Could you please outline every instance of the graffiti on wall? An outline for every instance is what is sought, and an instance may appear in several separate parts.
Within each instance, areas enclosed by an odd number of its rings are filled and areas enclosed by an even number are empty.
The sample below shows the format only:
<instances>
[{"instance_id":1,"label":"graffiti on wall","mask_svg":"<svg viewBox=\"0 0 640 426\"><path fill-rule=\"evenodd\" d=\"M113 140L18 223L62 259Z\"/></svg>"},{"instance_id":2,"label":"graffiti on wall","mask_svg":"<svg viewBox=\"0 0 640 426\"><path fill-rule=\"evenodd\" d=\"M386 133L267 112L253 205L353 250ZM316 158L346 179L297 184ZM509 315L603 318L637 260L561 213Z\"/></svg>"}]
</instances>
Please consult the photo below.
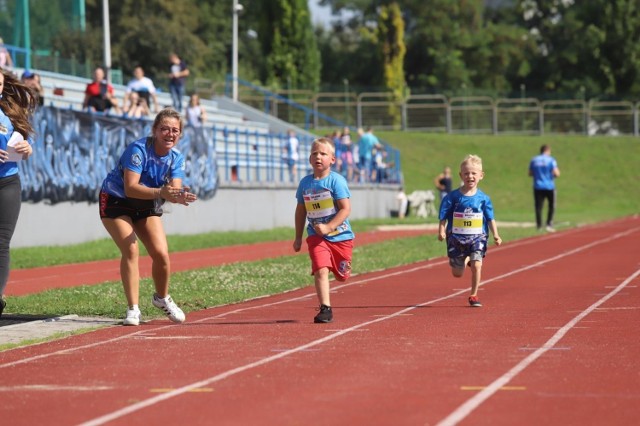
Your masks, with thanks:
<instances>
[{"instance_id":1,"label":"graffiti on wall","mask_svg":"<svg viewBox=\"0 0 640 426\"><path fill-rule=\"evenodd\" d=\"M23 201L57 203L67 201L96 203L102 181L117 162L126 145L140 138L150 134L152 122L147 120L134 120L44 106L35 113L33 122L36 132L33 155L26 161L18 162L21 175ZM209 129L186 127L177 148L185 155L186 165L186 175L185 184L202 199L209 199L214 197L218 182L215 149Z\"/></svg>"}]
</instances>

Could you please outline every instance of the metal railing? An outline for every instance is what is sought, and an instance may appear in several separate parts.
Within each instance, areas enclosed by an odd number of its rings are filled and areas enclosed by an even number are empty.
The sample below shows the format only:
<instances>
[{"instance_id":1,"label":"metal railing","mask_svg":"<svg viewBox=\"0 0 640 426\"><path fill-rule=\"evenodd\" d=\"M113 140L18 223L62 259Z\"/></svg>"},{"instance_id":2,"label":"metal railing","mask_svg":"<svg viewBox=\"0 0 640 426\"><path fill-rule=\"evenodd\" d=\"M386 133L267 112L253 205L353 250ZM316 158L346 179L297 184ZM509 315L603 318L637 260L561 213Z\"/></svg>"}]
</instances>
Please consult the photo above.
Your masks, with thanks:
<instances>
[{"instance_id":1,"label":"metal railing","mask_svg":"<svg viewBox=\"0 0 640 426\"><path fill-rule=\"evenodd\" d=\"M601 135L625 135L640 136L640 102L620 101L614 102L595 99L540 100L535 98L494 98L486 96L467 96L447 98L443 95L408 95L404 101L395 101L390 93L378 92L353 93L297 91L295 94L285 90L275 93L240 80L239 100L260 109L266 113L285 120L294 118L292 122L306 129L338 129L346 125L350 127L371 127L382 130L422 131L463 134L524 134L535 135L558 134ZM218 84L212 84L211 88L220 88ZM229 91L229 79L225 88Z\"/></svg>"}]
</instances>

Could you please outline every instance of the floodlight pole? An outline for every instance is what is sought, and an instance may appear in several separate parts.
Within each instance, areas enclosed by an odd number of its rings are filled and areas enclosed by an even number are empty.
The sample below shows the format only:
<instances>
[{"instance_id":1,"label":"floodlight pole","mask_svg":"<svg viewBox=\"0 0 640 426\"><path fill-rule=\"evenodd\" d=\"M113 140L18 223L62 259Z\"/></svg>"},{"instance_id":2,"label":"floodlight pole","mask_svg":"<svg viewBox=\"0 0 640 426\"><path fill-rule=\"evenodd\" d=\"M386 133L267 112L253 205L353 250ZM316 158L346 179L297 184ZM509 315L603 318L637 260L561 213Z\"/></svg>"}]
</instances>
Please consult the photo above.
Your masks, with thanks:
<instances>
[{"instance_id":1,"label":"floodlight pole","mask_svg":"<svg viewBox=\"0 0 640 426\"><path fill-rule=\"evenodd\" d=\"M107 81L111 82L111 56L110 33L109 4L109 0L102 0L103 10L103 24L104 60L105 72Z\"/></svg>"},{"instance_id":2,"label":"floodlight pole","mask_svg":"<svg viewBox=\"0 0 640 426\"><path fill-rule=\"evenodd\" d=\"M232 38L232 97L233 101L238 101L238 16L239 12L243 9L242 5L238 3L238 0L233 0L233 8L232 31L233 31Z\"/></svg>"}]
</instances>

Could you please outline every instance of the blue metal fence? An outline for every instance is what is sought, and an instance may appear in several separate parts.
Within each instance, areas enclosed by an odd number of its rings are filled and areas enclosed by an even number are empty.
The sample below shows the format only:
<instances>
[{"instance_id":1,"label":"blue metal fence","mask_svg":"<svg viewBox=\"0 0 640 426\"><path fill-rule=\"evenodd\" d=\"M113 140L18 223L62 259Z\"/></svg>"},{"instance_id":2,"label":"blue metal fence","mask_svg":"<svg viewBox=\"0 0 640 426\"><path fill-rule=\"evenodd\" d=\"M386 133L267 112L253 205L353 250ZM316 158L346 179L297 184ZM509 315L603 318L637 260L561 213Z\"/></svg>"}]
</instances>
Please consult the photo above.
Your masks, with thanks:
<instances>
[{"instance_id":1,"label":"blue metal fence","mask_svg":"<svg viewBox=\"0 0 640 426\"><path fill-rule=\"evenodd\" d=\"M52 107L42 107L34 115L36 134L33 156L27 161L18 162L22 179L24 201L56 203L65 201L86 202L97 202L100 186L109 171L114 167L127 144L149 134L153 121L144 119L131 119L71 109L63 109ZM186 126L178 146L186 160L186 182L201 199L209 199L214 196L220 182L229 183L282 184L291 182L287 165L282 159L282 149L289 136L285 134L276 134L239 127L217 126L198 128ZM298 179L311 171L308 161L312 137L300 135L299 153L301 158L295 165ZM399 181L400 176L395 169L385 174L384 182Z\"/></svg>"},{"instance_id":2,"label":"blue metal fence","mask_svg":"<svg viewBox=\"0 0 640 426\"><path fill-rule=\"evenodd\" d=\"M319 120L323 122L325 126L332 126L338 129L349 127L354 134L356 129L352 128L345 122L338 120L315 109L304 106L286 97L268 90L244 80L238 79L238 83L252 91L257 93L264 98L263 112L271 116L272 110L272 104L275 102L286 105L291 110L298 111L298 117L301 113L304 117L303 127L308 130L314 126L311 125ZM381 183L400 183L402 180L400 152L384 141L380 140L383 147L384 158L381 165L378 169L376 175L376 182ZM233 77L229 74L226 79L225 92L226 96L230 97L232 91ZM369 182L368 178L363 177L355 182ZM301 156L301 161L306 162L306 157Z\"/></svg>"}]
</instances>

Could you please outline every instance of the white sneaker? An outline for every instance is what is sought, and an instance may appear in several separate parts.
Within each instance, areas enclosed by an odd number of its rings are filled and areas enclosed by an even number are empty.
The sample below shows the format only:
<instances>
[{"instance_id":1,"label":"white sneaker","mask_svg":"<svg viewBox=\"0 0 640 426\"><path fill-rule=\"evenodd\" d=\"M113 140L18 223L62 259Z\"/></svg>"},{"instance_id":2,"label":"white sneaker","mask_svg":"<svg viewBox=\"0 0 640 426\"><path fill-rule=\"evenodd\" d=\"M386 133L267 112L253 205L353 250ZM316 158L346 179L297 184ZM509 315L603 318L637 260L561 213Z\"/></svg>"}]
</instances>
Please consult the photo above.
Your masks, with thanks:
<instances>
[{"instance_id":1,"label":"white sneaker","mask_svg":"<svg viewBox=\"0 0 640 426\"><path fill-rule=\"evenodd\" d=\"M175 303L169 295L165 298L161 298L155 293L152 299L153 305L158 308L164 311L171 321L176 323L180 323L184 322L186 318L184 313Z\"/></svg>"},{"instance_id":2,"label":"white sneaker","mask_svg":"<svg viewBox=\"0 0 640 426\"><path fill-rule=\"evenodd\" d=\"M548 225L546 227L546 231L550 233L556 232L556 231L552 226Z\"/></svg>"},{"instance_id":3,"label":"white sneaker","mask_svg":"<svg viewBox=\"0 0 640 426\"><path fill-rule=\"evenodd\" d=\"M140 322L141 314L140 310L136 310L128 309L126 315L125 319L123 321L123 325L128 326L138 326Z\"/></svg>"}]
</instances>

